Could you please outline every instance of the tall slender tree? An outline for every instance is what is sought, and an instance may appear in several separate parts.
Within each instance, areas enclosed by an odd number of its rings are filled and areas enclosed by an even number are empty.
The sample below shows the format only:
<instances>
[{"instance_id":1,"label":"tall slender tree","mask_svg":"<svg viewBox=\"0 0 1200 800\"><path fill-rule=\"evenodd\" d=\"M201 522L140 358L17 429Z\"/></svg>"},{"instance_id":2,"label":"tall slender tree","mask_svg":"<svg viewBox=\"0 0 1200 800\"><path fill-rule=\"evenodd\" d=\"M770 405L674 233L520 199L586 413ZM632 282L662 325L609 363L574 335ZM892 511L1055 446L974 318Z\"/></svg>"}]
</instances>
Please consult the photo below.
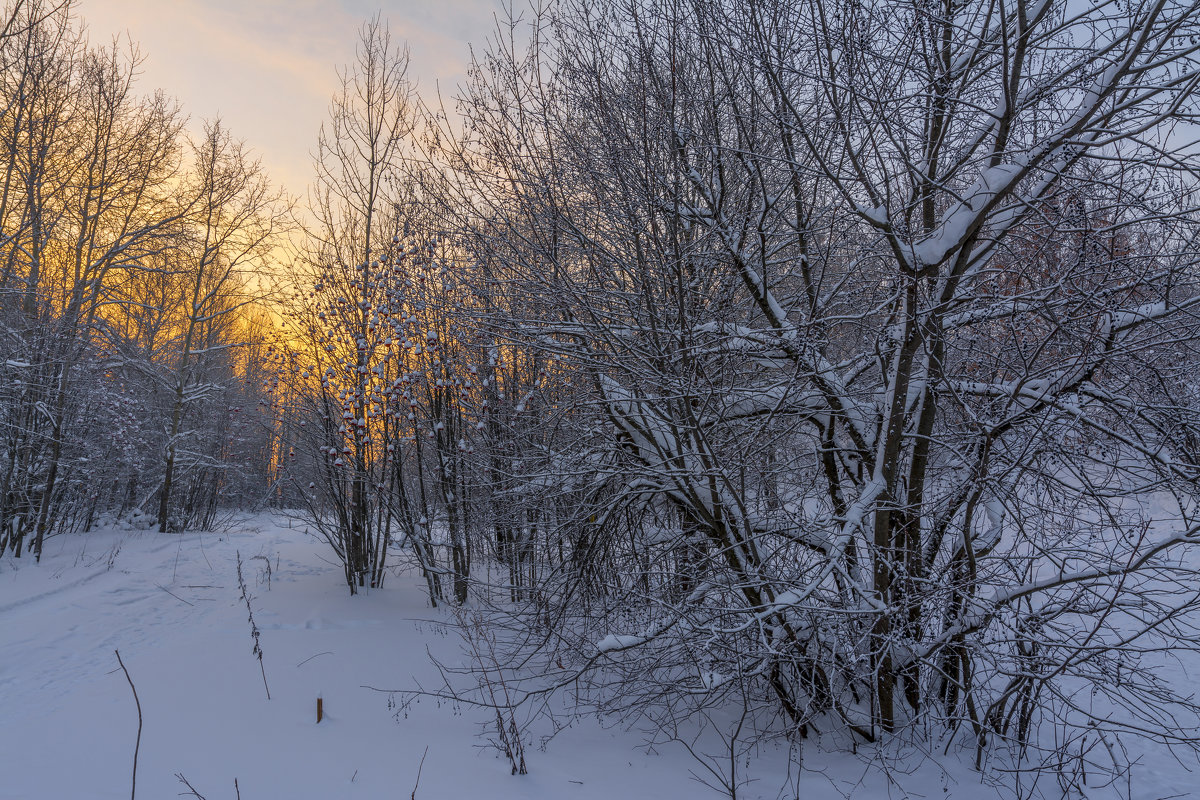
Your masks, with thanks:
<instances>
[{"instance_id":1,"label":"tall slender tree","mask_svg":"<svg viewBox=\"0 0 1200 800\"><path fill-rule=\"evenodd\" d=\"M299 271L312 301L305 314L312 352L305 354L314 393L312 400L323 475L317 522L343 561L350 590L381 584L391 526L380 489L387 481L390 438L381 409L384 377L396 370L391 355L394 342L395 274L399 261L416 257L401 240L402 224L397 213L404 199L400 176L405 149L414 124L412 89L407 77L408 54L394 43L378 16L361 30L355 65L342 75L342 86L330 106L330 117L320 131L316 159L317 176L309 199L316 222L308 228L308 247Z\"/></svg>"}]
</instances>

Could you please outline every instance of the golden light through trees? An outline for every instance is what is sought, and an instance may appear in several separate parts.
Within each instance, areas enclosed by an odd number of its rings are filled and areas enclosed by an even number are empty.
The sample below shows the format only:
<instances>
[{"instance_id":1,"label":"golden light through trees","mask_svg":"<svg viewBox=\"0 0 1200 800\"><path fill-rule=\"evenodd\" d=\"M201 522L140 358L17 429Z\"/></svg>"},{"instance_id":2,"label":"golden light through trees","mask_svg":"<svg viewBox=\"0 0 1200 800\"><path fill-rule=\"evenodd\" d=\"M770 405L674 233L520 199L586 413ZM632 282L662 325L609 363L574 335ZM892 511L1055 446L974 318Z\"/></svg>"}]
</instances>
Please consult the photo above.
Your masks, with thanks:
<instances>
[{"instance_id":1,"label":"golden light through trees","mask_svg":"<svg viewBox=\"0 0 1200 800\"><path fill-rule=\"evenodd\" d=\"M264 268L287 209L240 144L215 122L194 140L185 133L183 111L160 93L144 95L137 83L137 49L90 46L79 29L72 3L17 2L0 43L6 103L0 126L4 166L0 200L4 269L0 281L0 306L6 316L6 365L6 461L0 507L3 548L19 554L27 540L38 555L47 532L87 528L100 516L137 513L152 516L162 530L209 524L233 473L263 468L235 445L259 436L229 409L247 405L245 363L233 354L260 332L248 331L244 313L257 301L247 276ZM101 443L99 459L93 437L114 426L119 440Z\"/></svg>"}]
</instances>

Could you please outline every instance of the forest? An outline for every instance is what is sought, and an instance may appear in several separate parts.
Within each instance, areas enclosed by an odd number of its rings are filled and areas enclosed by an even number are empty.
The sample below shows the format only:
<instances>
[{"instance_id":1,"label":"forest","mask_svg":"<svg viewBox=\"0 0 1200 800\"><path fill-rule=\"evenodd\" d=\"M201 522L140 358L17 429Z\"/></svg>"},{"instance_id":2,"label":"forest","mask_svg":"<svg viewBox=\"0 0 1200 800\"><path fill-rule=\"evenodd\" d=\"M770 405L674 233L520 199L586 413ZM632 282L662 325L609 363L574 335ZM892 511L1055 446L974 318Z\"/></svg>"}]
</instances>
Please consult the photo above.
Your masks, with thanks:
<instances>
[{"instance_id":1,"label":"forest","mask_svg":"<svg viewBox=\"0 0 1200 800\"><path fill-rule=\"evenodd\" d=\"M1051 775L1067 797L1080 773L1125 775L1143 741L1200 752L1200 705L1189 683L1163 677L1162 664L1200 653L1200 3L1177 0L564 0L516 8L474 52L467 80L439 104L415 92L407 50L380 15L367 22L314 143L312 183L302 199L273 186L253 151L221 122L190 123L181 105L139 84L136 47L97 46L79 23L74 0L8 0L0 49L0 557L37 562L49 542L121 523L167 535L220 528L236 510L284 511L320 538L354 596L415 575L431 608L452 610L478 658L415 694L486 707L514 773L525 771L526 725L569 697L573 712L644 721L678 741L683 727L729 719L730 765L761 743L815 739L856 754L898 740L961 756L997 781ZM736 799L740 785L731 765L721 790Z\"/></svg>"}]
</instances>

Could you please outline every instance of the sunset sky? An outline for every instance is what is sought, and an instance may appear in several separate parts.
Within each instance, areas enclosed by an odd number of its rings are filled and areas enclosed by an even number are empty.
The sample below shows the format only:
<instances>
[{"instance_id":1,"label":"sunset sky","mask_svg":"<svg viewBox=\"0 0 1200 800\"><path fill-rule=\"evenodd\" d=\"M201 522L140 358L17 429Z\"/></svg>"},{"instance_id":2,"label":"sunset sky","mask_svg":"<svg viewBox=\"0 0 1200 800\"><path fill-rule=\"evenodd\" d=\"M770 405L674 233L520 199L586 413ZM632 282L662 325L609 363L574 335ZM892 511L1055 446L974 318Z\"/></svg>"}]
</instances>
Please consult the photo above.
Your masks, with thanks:
<instances>
[{"instance_id":1,"label":"sunset sky","mask_svg":"<svg viewBox=\"0 0 1200 800\"><path fill-rule=\"evenodd\" d=\"M427 100L439 88L448 99L465 75L470 43L480 44L492 31L501 0L393 0L381 3L368 0L84 0L77 9L88 24L92 43L108 43L114 34L128 34L145 55L140 86L145 94L159 88L180 100L194 127L219 114L234 135L245 140L260 156L271 177L294 195L302 194L311 174L311 153L337 83L336 69L352 61L359 28L366 19L381 11L395 38L408 41L412 57L410 74Z\"/></svg>"}]
</instances>

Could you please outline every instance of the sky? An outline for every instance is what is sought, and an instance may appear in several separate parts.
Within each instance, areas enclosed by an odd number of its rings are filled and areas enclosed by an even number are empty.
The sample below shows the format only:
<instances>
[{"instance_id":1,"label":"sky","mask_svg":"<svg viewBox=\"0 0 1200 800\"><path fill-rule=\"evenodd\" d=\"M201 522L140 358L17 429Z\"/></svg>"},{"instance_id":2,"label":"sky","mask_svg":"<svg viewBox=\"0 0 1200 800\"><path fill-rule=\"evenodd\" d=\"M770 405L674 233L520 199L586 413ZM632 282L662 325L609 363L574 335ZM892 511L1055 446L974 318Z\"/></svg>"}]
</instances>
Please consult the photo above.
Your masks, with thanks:
<instances>
[{"instance_id":1,"label":"sky","mask_svg":"<svg viewBox=\"0 0 1200 800\"><path fill-rule=\"evenodd\" d=\"M360 27L371 16L381 12L395 39L407 41L411 54L410 76L426 100L434 98L439 88L448 102L465 76L471 42L479 47L493 30L502 0L234 0L80 0L76 12L86 21L92 43L108 44L116 34L136 42L144 58L139 86L145 95L159 89L180 101L195 131L202 129L204 120L219 116L233 135L245 141L260 157L269 176L294 196L302 196L309 179L318 128L327 115L329 102L338 85L337 69L351 63Z\"/></svg>"}]
</instances>

